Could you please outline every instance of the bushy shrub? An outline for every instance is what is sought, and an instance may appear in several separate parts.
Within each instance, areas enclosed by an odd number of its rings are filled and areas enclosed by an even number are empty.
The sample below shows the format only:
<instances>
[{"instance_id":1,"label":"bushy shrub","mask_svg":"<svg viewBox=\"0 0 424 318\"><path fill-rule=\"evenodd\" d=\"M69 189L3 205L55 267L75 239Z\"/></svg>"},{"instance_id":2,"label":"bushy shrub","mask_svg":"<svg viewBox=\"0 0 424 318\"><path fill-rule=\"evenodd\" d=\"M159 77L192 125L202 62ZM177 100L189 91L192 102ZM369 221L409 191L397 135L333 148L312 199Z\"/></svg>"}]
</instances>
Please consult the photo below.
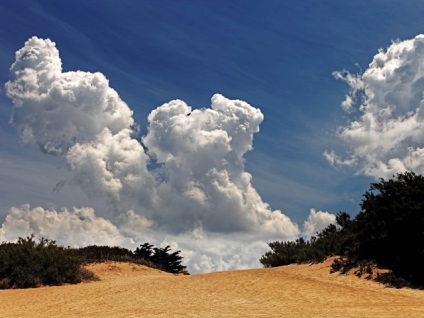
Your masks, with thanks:
<instances>
[{"instance_id":1,"label":"bushy shrub","mask_svg":"<svg viewBox=\"0 0 424 318\"><path fill-rule=\"evenodd\" d=\"M30 236L26 238L19 238L18 243L2 243L0 246L0 288L25 288L36 287L42 285L61 285L67 283L75 284L81 282L82 278L81 264L79 259L76 255L73 250L59 246L54 241L42 238L38 243L34 241L34 236Z\"/></svg>"}]
</instances>

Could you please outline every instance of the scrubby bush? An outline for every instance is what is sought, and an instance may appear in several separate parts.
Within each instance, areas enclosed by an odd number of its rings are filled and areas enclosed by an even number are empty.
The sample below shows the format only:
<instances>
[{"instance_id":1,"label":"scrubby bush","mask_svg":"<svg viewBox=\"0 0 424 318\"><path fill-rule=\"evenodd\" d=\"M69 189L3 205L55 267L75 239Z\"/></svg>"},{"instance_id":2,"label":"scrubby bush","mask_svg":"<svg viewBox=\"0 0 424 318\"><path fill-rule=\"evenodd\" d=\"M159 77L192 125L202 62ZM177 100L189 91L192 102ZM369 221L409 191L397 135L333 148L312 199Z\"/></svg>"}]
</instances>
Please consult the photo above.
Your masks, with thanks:
<instances>
[{"instance_id":1,"label":"scrubby bush","mask_svg":"<svg viewBox=\"0 0 424 318\"><path fill-rule=\"evenodd\" d=\"M4 243L0 245L0 288L25 288L36 287L42 285L61 285L67 283L75 284L81 282L83 275L80 260L73 250L59 246L52 240L41 238L38 243L34 241L34 236L30 236L26 238L19 238L18 243Z\"/></svg>"}]
</instances>

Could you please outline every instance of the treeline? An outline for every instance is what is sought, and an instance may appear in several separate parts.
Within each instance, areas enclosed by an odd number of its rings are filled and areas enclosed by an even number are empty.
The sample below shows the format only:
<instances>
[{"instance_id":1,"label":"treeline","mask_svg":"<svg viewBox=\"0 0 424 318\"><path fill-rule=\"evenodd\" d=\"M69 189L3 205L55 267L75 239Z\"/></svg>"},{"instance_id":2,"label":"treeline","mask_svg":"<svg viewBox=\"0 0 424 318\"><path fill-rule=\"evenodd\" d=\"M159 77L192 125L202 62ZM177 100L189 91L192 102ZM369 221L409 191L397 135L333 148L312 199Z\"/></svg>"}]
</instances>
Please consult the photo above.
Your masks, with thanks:
<instances>
[{"instance_id":1,"label":"treeline","mask_svg":"<svg viewBox=\"0 0 424 318\"><path fill-rule=\"evenodd\" d=\"M87 263L111 261L120 261L131 262L163 270L172 273L187 273L186 267L181 264L183 258L178 251L171 253L170 246L159 248L147 243L143 244L133 252L125 248L104 246L90 246L76 249L57 245L55 241L43 238L36 242L33 235L26 238L19 238L18 242L14 243L3 242L0 246L0 289L19 288L30 288L45 285L53 285L74 284L86 281L99 279L92 273L83 267Z\"/></svg>"},{"instance_id":2,"label":"treeline","mask_svg":"<svg viewBox=\"0 0 424 318\"><path fill-rule=\"evenodd\" d=\"M125 248L120 247L98 246L94 245L81 248L74 250L83 263L95 263L108 261L127 262L131 262L147 266L171 273L175 274L180 273L188 274L186 267L181 264L183 259L179 250L171 253L171 249L169 245L163 248L154 247L152 244L145 243L136 248L134 252Z\"/></svg>"},{"instance_id":3,"label":"treeline","mask_svg":"<svg viewBox=\"0 0 424 318\"><path fill-rule=\"evenodd\" d=\"M315 236L312 236L310 240L307 240L300 238L294 241L274 242L268 243L271 250L263 255L259 261L266 267L273 267L287 265L295 263L315 263L324 261L328 256L339 255L342 249L342 245L346 236L346 229L339 226L342 220L351 218L347 213L339 213L336 218L338 226L331 224L325 229Z\"/></svg>"},{"instance_id":4,"label":"treeline","mask_svg":"<svg viewBox=\"0 0 424 318\"><path fill-rule=\"evenodd\" d=\"M367 269L372 265L380 266L391 270L391 275L386 277L387 283L397 286L410 283L417 285L424 286L424 177L411 172L406 172L388 180L381 179L376 183L372 183L369 189L363 196L360 212L352 219L346 212L340 212L336 218L336 225L330 225L308 241L299 239L294 242L275 242L269 243L271 250L261 257L260 262L266 267L271 267L285 265L293 263L318 262L322 261L329 256L340 256L332 265L334 271L346 271L354 267L358 267L362 270Z\"/></svg>"}]
</instances>

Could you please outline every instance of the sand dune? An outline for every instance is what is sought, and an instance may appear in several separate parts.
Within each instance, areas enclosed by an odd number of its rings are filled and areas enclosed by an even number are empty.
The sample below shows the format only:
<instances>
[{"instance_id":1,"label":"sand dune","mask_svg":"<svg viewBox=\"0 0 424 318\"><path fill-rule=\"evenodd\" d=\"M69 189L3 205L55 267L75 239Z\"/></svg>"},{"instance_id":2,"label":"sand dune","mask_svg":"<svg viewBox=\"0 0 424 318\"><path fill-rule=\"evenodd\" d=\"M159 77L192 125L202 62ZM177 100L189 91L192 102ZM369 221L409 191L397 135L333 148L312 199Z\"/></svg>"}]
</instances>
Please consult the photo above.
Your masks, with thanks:
<instances>
[{"instance_id":1,"label":"sand dune","mask_svg":"<svg viewBox=\"0 0 424 318\"><path fill-rule=\"evenodd\" d=\"M0 291L0 317L374 317L424 317L424 291L419 290L387 288L377 283L355 277L329 273L329 262L315 265L293 265L270 269L259 269L186 276L177 276L141 266L124 263L106 263L93 265L89 267L101 277L102 281L57 287L45 287L34 289Z\"/></svg>"}]
</instances>

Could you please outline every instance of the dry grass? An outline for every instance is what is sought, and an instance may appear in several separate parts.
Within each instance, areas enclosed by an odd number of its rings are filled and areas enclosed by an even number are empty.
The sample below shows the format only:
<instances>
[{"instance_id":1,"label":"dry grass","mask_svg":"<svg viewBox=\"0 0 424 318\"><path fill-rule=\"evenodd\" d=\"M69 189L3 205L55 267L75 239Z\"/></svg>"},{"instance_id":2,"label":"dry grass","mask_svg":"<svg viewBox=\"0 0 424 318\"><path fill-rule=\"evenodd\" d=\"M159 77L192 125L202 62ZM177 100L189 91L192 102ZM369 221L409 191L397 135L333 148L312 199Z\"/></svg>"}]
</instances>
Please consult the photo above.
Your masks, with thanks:
<instances>
[{"instance_id":1,"label":"dry grass","mask_svg":"<svg viewBox=\"0 0 424 318\"><path fill-rule=\"evenodd\" d=\"M344 317L424 317L424 290L392 289L372 281L360 279L353 275L329 274L330 261L321 264L311 265L292 265L278 268L225 272L186 276L178 276L142 266L125 263L106 263L89 265L89 269L93 271L100 277L101 281L82 284L22 290L10 290L0 291L0 317Z\"/></svg>"}]
</instances>

